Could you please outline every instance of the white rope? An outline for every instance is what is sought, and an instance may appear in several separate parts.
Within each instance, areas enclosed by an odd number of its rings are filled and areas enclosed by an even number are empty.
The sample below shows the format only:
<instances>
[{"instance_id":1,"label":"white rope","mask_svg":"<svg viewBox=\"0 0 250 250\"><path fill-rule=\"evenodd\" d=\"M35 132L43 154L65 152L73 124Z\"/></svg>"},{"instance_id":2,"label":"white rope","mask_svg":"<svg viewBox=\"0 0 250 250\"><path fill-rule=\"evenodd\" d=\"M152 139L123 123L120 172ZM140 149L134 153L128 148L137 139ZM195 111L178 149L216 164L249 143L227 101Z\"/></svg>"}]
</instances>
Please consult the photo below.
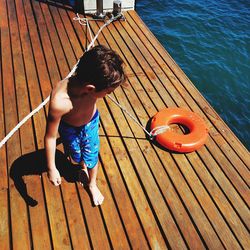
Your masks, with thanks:
<instances>
[{"instance_id":1,"label":"white rope","mask_svg":"<svg viewBox=\"0 0 250 250\"><path fill-rule=\"evenodd\" d=\"M113 96L107 95L112 101L124 111L134 122L140 126L149 137L151 140L155 139L153 138L159 134L164 133L168 130L171 128L167 125L164 125L156 127L149 132L146 128L142 126L139 122L133 115L128 112L126 108L125 108L112 97Z\"/></svg>"},{"instance_id":2,"label":"white rope","mask_svg":"<svg viewBox=\"0 0 250 250\"><path fill-rule=\"evenodd\" d=\"M167 125L161 125L163 126L158 126L154 128L150 131L150 136L153 137L157 136L159 134L164 133L171 128Z\"/></svg>"},{"instance_id":3,"label":"white rope","mask_svg":"<svg viewBox=\"0 0 250 250\"><path fill-rule=\"evenodd\" d=\"M118 15L114 17L114 16L106 22L105 23L105 24L101 26L94 38L92 40L90 44L88 45L87 50L88 51L93 45L94 47L94 43L97 38L103 29L104 28L114 21L118 19L123 16L122 13Z\"/></svg>"},{"instance_id":4,"label":"white rope","mask_svg":"<svg viewBox=\"0 0 250 250\"><path fill-rule=\"evenodd\" d=\"M108 97L118 106L128 115L129 115L131 119L135 121L144 131L146 133L151 137L151 134L139 123L137 119L126 110L126 108L125 108L116 101L112 96L108 95L106 96Z\"/></svg>"},{"instance_id":5,"label":"white rope","mask_svg":"<svg viewBox=\"0 0 250 250\"><path fill-rule=\"evenodd\" d=\"M37 112L49 101L50 97L49 95L42 103L29 114L18 123L16 127L14 127L0 143L0 148L4 145L17 130L31 117Z\"/></svg>"},{"instance_id":6,"label":"white rope","mask_svg":"<svg viewBox=\"0 0 250 250\"><path fill-rule=\"evenodd\" d=\"M94 38L92 36L92 32L89 25L89 20L96 20L97 19L93 19L81 18L77 12L77 16L73 18L74 21L78 21L81 25L87 25L90 35L91 41L86 50L87 51L93 46L96 40L103 29L104 28L114 21L120 18L121 17L123 17L122 13L114 17L114 16L106 22L105 23L105 24L101 26ZM29 114L20 121L7 135L0 143L0 148L4 145L21 126L36 113L41 109L49 102L50 98L50 96L48 96L44 101ZM125 112L147 133L151 139L158 134L164 132L170 127L166 126L162 126L154 129L150 132L149 132L140 124L136 118L131 115L128 111L117 102L109 95L107 96ZM74 73L77 68L79 61L75 64L70 72L65 78L66 79L70 78Z\"/></svg>"}]
</instances>

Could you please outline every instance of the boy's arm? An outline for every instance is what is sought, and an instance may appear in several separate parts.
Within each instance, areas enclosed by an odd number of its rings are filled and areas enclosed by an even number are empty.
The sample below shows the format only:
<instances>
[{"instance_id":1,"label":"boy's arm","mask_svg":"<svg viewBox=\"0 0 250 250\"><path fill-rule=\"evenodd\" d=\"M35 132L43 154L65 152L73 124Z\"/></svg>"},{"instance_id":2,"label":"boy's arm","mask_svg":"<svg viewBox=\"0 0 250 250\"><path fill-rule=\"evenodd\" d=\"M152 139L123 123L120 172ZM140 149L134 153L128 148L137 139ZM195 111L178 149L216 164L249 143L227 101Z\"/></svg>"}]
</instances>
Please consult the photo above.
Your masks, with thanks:
<instances>
[{"instance_id":1,"label":"boy's arm","mask_svg":"<svg viewBox=\"0 0 250 250\"><path fill-rule=\"evenodd\" d=\"M61 184L61 178L59 172L56 167L55 161L56 143L58 129L61 118L60 112L55 112L57 111L50 108L47 122L45 138L45 147L47 163L48 171L48 177L51 182L56 186Z\"/></svg>"}]
</instances>

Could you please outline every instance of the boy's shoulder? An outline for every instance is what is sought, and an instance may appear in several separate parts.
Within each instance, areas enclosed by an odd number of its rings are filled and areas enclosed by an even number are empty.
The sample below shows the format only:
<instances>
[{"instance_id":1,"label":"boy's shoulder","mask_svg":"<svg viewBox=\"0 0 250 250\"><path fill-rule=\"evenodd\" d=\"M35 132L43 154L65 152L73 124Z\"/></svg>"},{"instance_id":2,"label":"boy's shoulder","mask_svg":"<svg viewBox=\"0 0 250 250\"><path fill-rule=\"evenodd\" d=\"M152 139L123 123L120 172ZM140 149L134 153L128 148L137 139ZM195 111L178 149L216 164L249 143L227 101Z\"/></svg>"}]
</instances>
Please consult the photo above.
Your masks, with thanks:
<instances>
[{"instance_id":1,"label":"boy's shoulder","mask_svg":"<svg viewBox=\"0 0 250 250\"><path fill-rule=\"evenodd\" d=\"M67 81L69 80L63 80L54 85L53 90L52 90L50 99L49 112L53 115L61 116L67 113L73 108L72 103L68 95L67 90Z\"/></svg>"}]
</instances>

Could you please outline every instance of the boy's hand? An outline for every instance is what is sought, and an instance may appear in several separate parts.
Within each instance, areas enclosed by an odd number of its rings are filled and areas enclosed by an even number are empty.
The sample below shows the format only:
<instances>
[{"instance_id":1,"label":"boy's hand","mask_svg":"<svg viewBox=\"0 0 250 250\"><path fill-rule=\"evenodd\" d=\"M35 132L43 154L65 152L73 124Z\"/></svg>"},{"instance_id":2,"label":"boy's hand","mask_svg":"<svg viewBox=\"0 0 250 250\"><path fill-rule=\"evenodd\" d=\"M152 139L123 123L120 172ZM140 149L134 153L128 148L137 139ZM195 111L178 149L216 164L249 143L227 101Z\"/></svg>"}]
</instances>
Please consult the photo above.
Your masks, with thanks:
<instances>
[{"instance_id":1,"label":"boy's hand","mask_svg":"<svg viewBox=\"0 0 250 250\"><path fill-rule=\"evenodd\" d=\"M61 177L59 171L55 168L48 170L47 174L50 181L53 185L57 186L61 184Z\"/></svg>"}]
</instances>

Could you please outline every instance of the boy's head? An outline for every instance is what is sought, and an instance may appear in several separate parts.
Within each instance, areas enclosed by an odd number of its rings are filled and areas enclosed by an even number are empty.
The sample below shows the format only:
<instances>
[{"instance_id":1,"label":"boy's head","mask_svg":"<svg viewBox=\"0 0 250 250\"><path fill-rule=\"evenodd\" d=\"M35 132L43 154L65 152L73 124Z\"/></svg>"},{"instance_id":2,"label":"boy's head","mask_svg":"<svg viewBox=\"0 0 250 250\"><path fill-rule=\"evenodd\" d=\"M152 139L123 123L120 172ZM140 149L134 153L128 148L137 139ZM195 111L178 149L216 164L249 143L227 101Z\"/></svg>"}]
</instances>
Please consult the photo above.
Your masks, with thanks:
<instances>
[{"instance_id":1,"label":"boy's head","mask_svg":"<svg viewBox=\"0 0 250 250\"><path fill-rule=\"evenodd\" d=\"M91 84L95 86L95 91L98 92L110 88L114 88L125 82L126 78L123 68L123 61L119 55L116 52L101 45L99 45L84 53L85 54L81 57L77 67L75 77L78 83L83 85L87 84Z\"/></svg>"}]
</instances>

